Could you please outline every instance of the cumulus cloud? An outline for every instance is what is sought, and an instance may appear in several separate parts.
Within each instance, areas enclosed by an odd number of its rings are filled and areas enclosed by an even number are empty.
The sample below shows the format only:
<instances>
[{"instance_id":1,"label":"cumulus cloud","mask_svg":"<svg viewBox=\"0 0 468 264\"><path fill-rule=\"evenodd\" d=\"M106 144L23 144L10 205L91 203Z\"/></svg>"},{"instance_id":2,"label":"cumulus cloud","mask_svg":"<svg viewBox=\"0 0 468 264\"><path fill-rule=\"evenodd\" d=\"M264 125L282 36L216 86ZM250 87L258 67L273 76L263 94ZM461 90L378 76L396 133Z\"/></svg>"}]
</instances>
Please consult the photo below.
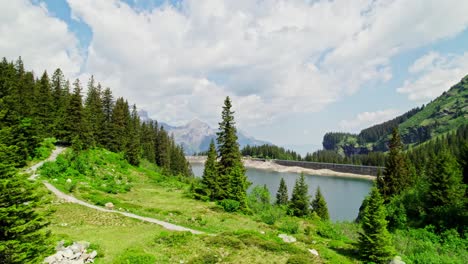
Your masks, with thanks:
<instances>
[{"instance_id":1,"label":"cumulus cloud","mask_svg":"<svg viewBox=\"0 0 468 264\"><path fill-rule=\"evenodd\" d=\"M76 38L62 21L52 17L44 6L36 6L25 0L13 1L0 0L1 35L13 37L0 39L0 52L13 57L21 55L36 71L48 67L60 67L72 76L78 74L85 80L92 74L104 85L112 88L116 96L123 96L150 112L154 118L177 124L198 117L215 125L225 96L232 96L238 120L242 126L253 126L274 121L288 112L306 113L321 111L330 104L357 91L366 84L378 85L392 78L391 59L400 52L456 35L467 27L468 17L462 12L468 9L468 1L404 0L337 0L333 1L275 0L260 1L242 0L184 0L172 5L167 2L159 6L141 4L152 8L132 7L119 0L100 1L84 0L67 0L72 12L72 17L87 24L93 33L85 61L80 55ZM413 71L426 67L422 61Z\"/></svg>"},{"instance_id":2,"label":"cumulus cloud","mask_svg":"<svg viewBox=\"0 0 468 264\"><path fill-rule=\"evenodd\" d=\"M45 5L34 5L30 2L26 0L8 1L10 0L0 0L0 37L0 54L10 60L15 60L21 56L27 67L34 70L36 74L41 74L46 68L50 75L57 68L61 68L67 76L73 77L78 74L83 61L79 51L77 38L69 31L66 23L50 15Z\"/></svg>"},{"instance_id":3,"label":"cumulus cloud","mask_svg":"<svg viewBox=\"0 0 468 264\"><path fill-rule=\"evenodd\" d=\"M354 132L358 132L363 129L371 126L377 124L387 121L399 115L400 111L393 109L387 109L385 110L381 110L373 112L363 112L358 114L354 119L350 120L342 120L339 124L340 128L346 131Z\"/></svg>"},{"instance_id":4,"label":"cumulus cloud","mask_svg":"<svg viewBox=\"0 0 468 264\"><path fill-rule=\"evenodd\" d=\"M407 94L410 99L416 101L425 101L439 96L442 92L447 90L467 74L468 74L468 51L460 55L444 55L434 52L429 52L416 60L409 68L409 72L416 74L416 77L406 80L403 85L396 90L400 93Z\"/></svg>"},{"instance_id":5,"label":"cumulus cloud","mask_svg":"<svg viewBox=\"0 0 468 264\"><path fill-rule=\"evenodd\" d=\"M462 12L468 8L468 2L450 1L419 1L385 0L378 1L364 0L311 1L190 0L182 1L175 6L167 4L148 10L139 10L119 1L68 0L74 16L88 24L94 33L89 47L85 70L94 73L98 80L113 87L117 95L125 96L164 121L183 121L197 117L215 123L224 97L228 95L233 98L240 123L247 126L275 120L285 112L312 112L320 110L344 96L352 94L365 84L385 82L393 77L389 64L392 57L402 51L454 35L466 27L468 19ZM442 21L437 18L444 14L452 14Z\"/></svg>"}]
</instances>

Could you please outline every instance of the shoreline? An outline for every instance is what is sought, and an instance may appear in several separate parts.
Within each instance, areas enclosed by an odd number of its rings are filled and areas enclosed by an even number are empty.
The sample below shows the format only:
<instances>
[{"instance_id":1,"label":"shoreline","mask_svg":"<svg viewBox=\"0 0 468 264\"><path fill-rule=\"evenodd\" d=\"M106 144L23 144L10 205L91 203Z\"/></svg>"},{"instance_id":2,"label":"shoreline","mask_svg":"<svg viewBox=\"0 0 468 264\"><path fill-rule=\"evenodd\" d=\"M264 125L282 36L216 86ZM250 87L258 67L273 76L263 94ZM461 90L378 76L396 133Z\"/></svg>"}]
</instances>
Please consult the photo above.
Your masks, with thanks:
<instances>
[{"instance_id":1,"label":"shoreline","mask_svg":"<svg viewBox=\"0 0 468 264\"><path fill-rule=\"evenodd\" d=\"M329 177L336 177L369 180L373 181L377 178L375 176L350 173L337 172L329 169L321 169L317 170L311 169L295 166L285 166L277 164L272 161L264 161L254 160L247 158L243 158L243 163L246 168L251 168L263 170L267 170L277 172L283 172L302 173L310 175ZM186 156L187 161L190 163L204 163L206 159L206 156Z\"/></svg>"}]
</instances>

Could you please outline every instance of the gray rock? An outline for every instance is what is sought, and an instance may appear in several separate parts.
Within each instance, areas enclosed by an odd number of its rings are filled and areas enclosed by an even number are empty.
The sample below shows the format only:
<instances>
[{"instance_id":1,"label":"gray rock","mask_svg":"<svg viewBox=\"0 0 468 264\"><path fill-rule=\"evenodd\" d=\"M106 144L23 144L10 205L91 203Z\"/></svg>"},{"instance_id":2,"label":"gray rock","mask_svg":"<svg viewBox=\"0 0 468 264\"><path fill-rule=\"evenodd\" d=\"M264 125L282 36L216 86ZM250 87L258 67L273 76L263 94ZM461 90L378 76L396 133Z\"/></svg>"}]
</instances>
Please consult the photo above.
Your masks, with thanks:
<instances>
[{"instance_id":1,"label":"gray rock","mask_svg":"<svg viewBox=\"0 0 468 264\"><path fill-rule=\"evenodd\" d=\"M93 259L97 256L97 252L95 250L91 252L89 256L89 259Z\"/></svg>"},{"instance_id":2,"label":"gray rock","mask_svg":"<svg viewBox=\"0 0 468 264\"><path fill-rule=\"evenodd\" d=\"M64 245L65 241L63 240L61 240L61 242L60 240L55 248L56 251L60 251L64 249Z\"/></svg>"},{"instance_id":3,"label":"gray rock","mask_svg":"<svg viewBox=\"0 0 468 264\"><path fill-rule=\"evenodd\" d=\"M81 252L76 252L78 253L75 253L71 259L76 260L80 258L82 254Z\"/></svg>"},{"instance_id":4,"label":"gray rock","mask_svg":"<svg viewBox=\"0 0 468 264\"><path fill-rule=\"evenodd\" d=\"M68 259L71 259L74 255L73 251L69 248L66 249L62 251L61 250L63 257L64 257Z\"/></svg>"},{"instance_id":5,"label":"gray rock","mask_svg":"<svg viewBox=\"0 0 468 264\"><path fill-rule=\"evenodd\" d=\"M308 249L308 251L312 254L316 256L319 256L319 254L317 250L313 249Z\"/></svg>"},{"instance_id":6,"label":"gray rock","mask_svg":"<svg viewBox=\"0 0 468 264\"><path fill-rule=\"evenodd\" d=\"M404 260L403 262L400 256L396 256L388 263L391 264L405 264Z\"/></svg>"},{"instance_id":7,"label":"gray rock","mask_svg":"<svg viewBox=\"0 0 468 264\"><path fill-rule=\"evenodd\" d=\"M105 204L106 209L113 210L114 208L114 204L111 202L109 202Z\"/></svg>"},{"instance_id":8,"label":"gray rock","mask_svg":"<svg viewBox=\"0 0 468 264\"><path fill-rule=\"evenodd\" d=\"M81 244L75 242L70 246L67 248L71 249L75 254L77 253L81 253L83 250L83 248Z\"/></svg>"},{"instance_id":9,"label":"gray rock","mask_svg":"<svg viewBox=\"0 0 468 264\"><path fill-rule=\"evenodd\" d=\"M286 234L279 234L278 237L282 238L283 241L287 243L292 243L297 241L296 238L295 238L292 236L290 236Z\"/></svg>"},{"instance_id":10,"label":"gray rock","mask_svg":"<svg viewBox=\"0 0 468 264\"><path fill-rule=\"evenodd\" d=\"M53 256L46 257L44 261L44 263L47 263L51 264L56 262L55 255L51 255Z\"/></svg>"}]
</instances>

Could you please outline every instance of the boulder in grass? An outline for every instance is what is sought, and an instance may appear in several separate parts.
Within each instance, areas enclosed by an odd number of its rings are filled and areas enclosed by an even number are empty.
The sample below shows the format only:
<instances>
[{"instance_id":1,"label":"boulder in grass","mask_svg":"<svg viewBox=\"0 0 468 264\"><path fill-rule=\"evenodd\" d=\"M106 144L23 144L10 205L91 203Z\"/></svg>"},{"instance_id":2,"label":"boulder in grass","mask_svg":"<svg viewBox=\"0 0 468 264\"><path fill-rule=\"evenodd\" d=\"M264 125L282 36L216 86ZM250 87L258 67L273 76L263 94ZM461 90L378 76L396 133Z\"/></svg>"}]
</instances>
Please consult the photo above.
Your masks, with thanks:
<instances>
[{"instance_id":1,"label":"boulder in grass","mask_svg":"<svg viewBox=\"0 0 468 264\"><path fill-rule=\"evenodd\" d=\"M404 260L403 262L400 256L396 256L388 263L391 264L405 264Z\"/></svg>"},{"instance_id":2,"label":"boulder in grass","mask_svg":"<svg viewBox=\"0 0 468 264\"><path fill-rule=\"evenodd\" d=\"M287 235L288 234L279 234L278 237L279 237L286 243L292 243L297 241L295 237Z\"/></svg>"},{"instance_id":3,"label":"boulder in grass","mask_svg":"<svg viewBox=\"0 0 468 264\"><path fill-rule=\"evenodd\" d=\"M109 202L105 204L106 209L111 210L115 209L114 208L114 204L111 202Z\"/></svg>"}]
</instances>

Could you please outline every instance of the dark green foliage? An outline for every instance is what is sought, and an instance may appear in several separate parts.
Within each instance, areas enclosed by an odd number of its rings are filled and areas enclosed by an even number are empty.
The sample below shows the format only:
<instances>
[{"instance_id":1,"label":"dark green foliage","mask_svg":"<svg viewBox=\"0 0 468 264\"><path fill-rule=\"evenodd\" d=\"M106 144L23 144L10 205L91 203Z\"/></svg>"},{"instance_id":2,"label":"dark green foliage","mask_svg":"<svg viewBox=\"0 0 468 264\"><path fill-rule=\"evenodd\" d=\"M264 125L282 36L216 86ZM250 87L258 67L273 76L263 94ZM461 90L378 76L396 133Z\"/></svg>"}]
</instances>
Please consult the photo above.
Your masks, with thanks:
<instances>
[{"instance_id":1,"label":"dark green foliage","mask_svg":"<svg viewBox=\"0 0 468 264\"><path fill-rule=\"evenodd\" d=\"M103 121L101 135L102 139L99 139L100 145L108 149L111 149L113 145L112 134L112 112L114 108L114 101L112 93L110 89L106 88L103 92L101 96L102 96L101 101L102 101L103 113Z\"/></svg>"},{"instance_id":2,"label":"dark green foliage","mask_svg":"<svg viewBox=\"0 0 468 264\"><path fill-rule=\"evenodd\" d=\"M279 225L279 230L285 232L289 234L298 234L299 232L299 224L296 220L290 219L288 219L281 223L280 227Z\"/></svg>"},{"instance_id":3,"label":"dark green foliage","mask_svg":"<svg viewBox=\"0 0 468 264\"><path fill-rule=\"evenodd\" d=\"M462 221L466 220L466 212L464 212L464 202L466 189L466 185L462 181L462 174L459 165L454 157L447 151L443 151L438 155L432 158L427 172L428 186L428 191L426 195L426 206L428 215L427 222L434 225L439 229L459 228L460 230L464 227L458 225L467 225Z\"/></svg>"},{"instance_id":4,"label":"dark green foliage","mask_svg":"<svg viewBox=\"0 0 468 264\"><path fill-rule=\"evenodd\" d=\"M125 147L125 157L131 165L138 166L140 162L141 149L140 138L140 119L138 115L137 110L135 105L133 105L129 124L129 130L127 144Z\"/></svg>"},{"instance_id":5,"label":"dark green foliage","mask_svg":"<svg viewBox=\"0 0 468 264\"><path fill-rule=\"evenodd\" d=\"M219 131L217 134L217 140L219 148L218 178L217 185L221 187L217 199L222 199L226 198L238 201L242 209L246 207L246 190L250 184L247 179L241 157L235 125L234 117L234 113L231 109L232 105L229 97L225 98L222 114L222 120L219 124Z\"/></svg>"},{"instance_id":6,"label":"dark green foliage","mask_svg":"<svg viewBox=\"0 0 468 264\"><path fill-rule=\"evenodd\" d=\"M317 187L317 190L314 198L311 203L312 208L312 212L314 212L323 220L329 220L329 214L327 204L325 199L322 194L320 190L320 187Z\"/></svg>"},{"instance_id":7,"label":"dark green foliage","mask_svg":"<svg viewBox=\"0 0 468 264\"><path fill-rule=\"evenodd\" d=\"M37 208L43 203L42 198L44 196L37 191L37 186L27 180L25 176L16 174L15 169L4 163L0 163L0 263L38 263L42 261L42 258L50 252L50 244L48 240L49 234L45 228L48 224L45 218L46 214L38 212ZM0 152L0 159L4 154Z\"/></svg>"},{"instance_id":8,"label":"dark green foliage","mask_svg":"<svg viewBox=\"0 0 468 264\"><path fill-rule=\"evenodd\" d=\"M217 158L217 154L214 142L212 139L209 149L207 159L204 165L204 170L203 174L202 181L206 189L210 191L210 198L215 199L221 196L222 189L218 184L218 173Z\"/></svg>"},{"instance_id":9,"label":"dark green foliage","mask_svg":"<svg viewBox=\"0 0 468 264\"><path fill-rule=\"evenodd\" d=\"M265 144L260 146L250 146L248 145L243 148L241 152L243 156L249 156L257 158L273 159L290 160L301 160L301 156L297 153L293 151L284 149L283 147L279 147L274 145Z\"/></svg>"},{"instance_id":10,"label":"dark green foliage","mask_svg":"<svg viewBox=\"0 0 468 264\"><path fill-rule=\"evenodd\" d=\"M119 152L124 151L128 143L129 137L128 138L130 127L130 114L128 102L121 97L115 102L112 112L111 119L111 139L110 150L115 152Z\"/></svg>"},{"instance_id":11,"label":"dark green foliage","mask_svg":"<svg viewBox=\"0 0 468 264\"><path fill-rule=\"evenodd\" d=\"M389 144L390 151L387 158L386 163L385 169L382 177L378 179L378 187L385 201L389 201L391 197L398 194L406 188L410 186L411 182L409 168L406 157L402 151L403 150L403 146L401 142L400 136L397 128L395 128L392 134L392 138Z\"/></svg>"},{"instance_id":12,"label":"dark green foliage","mask_svg":"<svg viewBox=\"0 0 468 264\"><path fill-rule=\"evenodd\" d=\"M287 205L289 200L288 199L288 193L287 186L284 180L284 178L281 178L280 183L276 196L276 204L279 205Z\"/></svg>"},{"instance_id":13,"label":"dark green foliage","mask_svg":"<svg viewBox=\"0 0 468 264\"><path fill-rule=\"evenodd\" d=\"M307 216L310 212L310 205L308 191L308 186L305 181L305 178L303 173L301 173L300 177L296 180L295 185L293 189L292 196L289 204L289 208L292 214L292 215L300 217L305 216Z\"/></svg>"},{"instance_id":14,"label":"dark green foliage","mask_svg":"<svg viewBox=\"0 0 468 264\"><path fill-rule=\"evenodd\" d=\"M102 138L102 134L104 121L103 103L102 102L101 93L102 93L100 85L96 86L94 82L94 78L92 75L88 83L88 88L87 95L85 103L85 117L89 125L89 132L92 139L90 140L94 145L99 144L100 139Z\"/></svg>"},{"instance_id":15,"label":"dark green foliage","mask_svg":"<svg viewBox=\"0 0 468 264\"><path fill-rule=\"evenodd\" d=\"M88 123L85 118L86 118L83 106L82 96L81 93L82 89L78 79L72 84L74 85L73 92L70 97L70 101L68 107L65 118L65 128L64 128L67 132L63 139L68 142L72 142L74 149L86 149L91 145L92 139L90 136L90 132L89 128Z\"/></svg>"},{"instance_id":16,"label":"dark green foliage","mask_svg":"<svg viewBox=\"0 0 468 264\"><path fill-rule=\"evenodd\" d=\"M163 231L156 236L154 241L158 244L161 244L173 247L174 246L186 244L192 239L193 239L193 234L189 232L171 232Z\"/></svg>"},{"instance_id":17,"label":"dark green foliage","mask_svg":"<svg viewBox=\"0 0 468 264\"><path fill-rule=\"evenodd\" d=\"M34 114L36 117L39 134L44 137L48 136L50 132L53 128L54 119L53 114L53 100L51 87L49 78L47 72L44 73L40 79L36 84L35 101L36 104Z\"/></svg>"},{"instance_id":18,"label":"dark green foliage","mask_svg":"<svg viewBox=\"0 0 468 264\"><path fill-rule=\"evenodd\" d=\"M219 201L219 205L227 212L235 212L239 210L240 208L240 202L236 200L226 199Z\"/></svg>"},{"instance_id":19,"label":"dark green foliage","mask_svg":"<svg viewBox=\"0 0 468 264\"><path fill-rule=\"evenodd\" d=\"M387 263L394 253L394 249L392 248L391 237L387 229L386 212L385 213L384 201L376 187L373 187L367 201L366 205L363 209L362 217L360 222L363 230L359 235L359 239L358 244L359 254L363 260L378 263Z\"/></svg>"}]
</instances>

